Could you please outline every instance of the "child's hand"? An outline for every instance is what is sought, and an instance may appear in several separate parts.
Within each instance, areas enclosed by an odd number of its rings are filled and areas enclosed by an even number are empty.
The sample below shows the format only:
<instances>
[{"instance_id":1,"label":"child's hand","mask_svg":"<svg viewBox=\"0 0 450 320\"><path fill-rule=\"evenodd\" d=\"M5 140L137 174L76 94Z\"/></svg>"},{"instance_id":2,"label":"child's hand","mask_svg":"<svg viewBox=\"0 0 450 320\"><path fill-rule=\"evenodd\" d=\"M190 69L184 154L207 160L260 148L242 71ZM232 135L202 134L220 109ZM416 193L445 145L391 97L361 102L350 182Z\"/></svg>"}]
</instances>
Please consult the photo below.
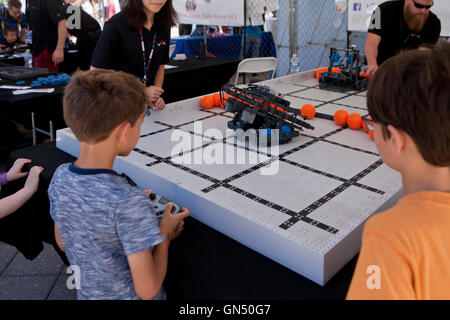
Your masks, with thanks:
<instances>
[{"instance_id":1,"label":"child's hand","mask_svg":"<svg viewBox=\"0 0 450 320\"><path fill-rule=\"evenodd\" d=\"M26 159L20 158L15 161L12 167L7 173L7 179L8 181L12 181L23 177L29 174L27 173L29 172L22 172L22 169L25 164L30 163L31 163L31 159Z\"/></svg>"},{"instance_id":2,"label":"child's hand","mask_svg":"<svg viewBox=\"0 0 450 320\"><path fill-rule=\"evenodd\" d=\"M33 166L30 171L27 179L24 186L24 189L28 191L32 194L34 194L37 190L39 182L39 176L40 174L43 170L43 168L38 166Z\"/></svg>"},{"instance_id":3,"label":"child's hand","mask_svg":"<svg viewBox=\"0 0 450 320\"><path fill-rule=\"evenodd\" d=\"M180 235L183 229L184 223L184 219L190 215L188 208L183 208L183 211L172 215L171 213L172 207L172 203L169 203L166 208L161 221L160 225L161 233L167 237L168 241L170 241L174 239Z\"/></svg>"}]
</instances>

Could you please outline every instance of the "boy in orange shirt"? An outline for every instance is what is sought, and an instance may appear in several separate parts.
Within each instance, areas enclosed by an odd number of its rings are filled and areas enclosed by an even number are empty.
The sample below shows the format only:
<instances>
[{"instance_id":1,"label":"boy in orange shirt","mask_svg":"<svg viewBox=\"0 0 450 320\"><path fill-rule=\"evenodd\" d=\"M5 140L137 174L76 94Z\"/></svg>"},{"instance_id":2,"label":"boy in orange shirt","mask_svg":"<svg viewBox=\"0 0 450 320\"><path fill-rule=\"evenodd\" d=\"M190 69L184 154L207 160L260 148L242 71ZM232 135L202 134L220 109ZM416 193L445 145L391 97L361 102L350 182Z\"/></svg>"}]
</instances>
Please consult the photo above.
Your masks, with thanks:
<instances>
[{"instance_id":1,"label":"boy in orange shirt","mask_svg":"<svg viewBox=\"0 0 450 320\"><path fill-rule=\"evenodd\" d=\"M367 125L374 130L376 145L381 156L387 165L401 173L405 196L392 208L369 219L365 226L362 239L362 246L354 275L346 299L450 299L450 45L446 44L430 50L416 50L405 52L386 61L376 73L368 90L367 101L368 108L372 121L365 119Z\"/></svg>"}]
</instances>

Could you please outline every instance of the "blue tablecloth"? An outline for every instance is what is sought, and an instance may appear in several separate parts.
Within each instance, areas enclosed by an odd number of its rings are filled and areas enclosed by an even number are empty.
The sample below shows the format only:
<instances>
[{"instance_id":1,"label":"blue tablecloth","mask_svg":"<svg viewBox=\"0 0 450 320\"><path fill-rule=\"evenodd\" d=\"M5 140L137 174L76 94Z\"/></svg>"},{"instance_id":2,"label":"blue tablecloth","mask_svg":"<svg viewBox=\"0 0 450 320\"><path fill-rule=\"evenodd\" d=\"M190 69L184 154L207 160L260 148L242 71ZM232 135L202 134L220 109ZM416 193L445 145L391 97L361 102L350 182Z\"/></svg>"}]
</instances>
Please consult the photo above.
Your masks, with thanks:
<instances>
[{"instance_id":1,"label":"blue tablecloth","mask_svg":"<svg viewBox=\"0 0 450 320\"><path fill-rule=\"evenodd\" d=\"M239 59L241 50L242 39L242 35L226 35L228 36L216 37L208 37L207 44L208 51L217 57L233 59ZM184 36L184 37L175 38L171 39L171 44L176 44L176 48L171 57L172 59L177 54L184 54L187 56L196 56L200 55L200 45L203 41L203 37L188 37ZM263 32L261 38L261 43L259 51L259 56L263 57L266 56L272 56L276 58L277 54L272 32ZM247 53L249 52L250 48L248 48Z\"/></svg>"}]
</instances>

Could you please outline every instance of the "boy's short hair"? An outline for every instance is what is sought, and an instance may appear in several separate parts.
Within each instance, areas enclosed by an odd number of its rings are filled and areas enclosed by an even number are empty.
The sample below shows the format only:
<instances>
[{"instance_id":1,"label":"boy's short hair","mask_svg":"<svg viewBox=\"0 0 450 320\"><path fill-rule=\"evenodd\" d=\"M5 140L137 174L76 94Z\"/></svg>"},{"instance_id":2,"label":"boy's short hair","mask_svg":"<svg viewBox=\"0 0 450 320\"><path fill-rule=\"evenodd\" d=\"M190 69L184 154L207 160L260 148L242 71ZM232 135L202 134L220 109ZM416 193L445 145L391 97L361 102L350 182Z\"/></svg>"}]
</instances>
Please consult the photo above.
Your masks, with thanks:
<instances>
[{"instance_id":1,"label":"boy's short hair","mask_svg":"<svg viewBox=\"0 0 450 320\"><path fill-rule=\"evenodd\" d=\"M22 5L21 1L19 0L8 0L7 4L8 8L10 7L14 7L18 9L21 9Z\"/></svg>"},{"instance_id":2,"label":"boy's short hair","mask_svg":"<svg viewBox=\"0 0 450 320\"><path fill-rule=\"evenodd\" d=\"M90 71L79 71L75 73L70 82L65 88L63 100L63 111L64 119L79 141L83 142L96 143L107 139L113 130L123 122L128 122L133 126L144 111L148 100L145 89L145 85L136 77L125 72L108 70L92 70Z\"/></svg>"},{"instance_id":3,"label":"boy's short hair","mask_svg":"<svg viewBox=\"0 0 450 320\"><path fill-rule=\"evenodd\" d=\"M402 53L385 61L376 72L368 89L367 102L369 112L374 120L383 123L383 135L385 139L386 128L385 124L389 124L405 132L412 138L424 160L431 165L443 167L450 166L450 44L443 43L429 50L413 50Z\"/></svg>"},{"instance_id":4,"label":"boy's short hair","mask_svg":"<svg viewBox=\"0 0 450 320\"><path fill-rule=\"evenodd\" d=\"M2 28L2 31L5 36L6 35L10 32L12 32L17 34L17 28L6 25Z\"/></svg>"}]
</instances>

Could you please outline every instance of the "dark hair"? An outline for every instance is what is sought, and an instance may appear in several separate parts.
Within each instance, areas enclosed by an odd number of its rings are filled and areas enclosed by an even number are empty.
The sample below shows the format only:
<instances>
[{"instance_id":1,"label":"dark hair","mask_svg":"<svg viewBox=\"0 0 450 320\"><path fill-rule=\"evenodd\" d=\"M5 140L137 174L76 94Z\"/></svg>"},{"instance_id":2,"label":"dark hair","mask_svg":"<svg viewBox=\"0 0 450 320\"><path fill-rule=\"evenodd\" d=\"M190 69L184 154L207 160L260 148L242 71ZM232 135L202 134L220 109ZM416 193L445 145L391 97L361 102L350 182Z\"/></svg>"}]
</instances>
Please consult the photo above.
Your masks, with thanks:
<instances>
[{"instance_id":1,"label":"dark hair","mask_svg":"<svg viewBox=\"0 0 450 320\"><path fill-rule=\"evenodd\" d=\"M126 16L128 24L132 29L136 30L140 30L145 24L147 20L147 17L143 7L142 0L125 0L125 2L123 10ZM154 23L155 27L160 30L165 29L169 29L176 25L178 19L177 14L174 9L172 4L172 0L167 0L166 2L159 12L155 14Z\"/></svg>"},{"instance_id":2,"label":"dark hair","mask_svg":"<svg viewBox=\"0 0 450 320\"><path fill-rule=\"evenodd\" d=\"M368 110L373 119L393 126L405 132L412 138L424 160L430 164L443 167L450 166L450 44L443 43L429 50L412 50L402 53L387 60L383 63L375 74L369 87L367 97ZM382 125L385 133L386 126Z\"/></svg>"},{"instance_id":3,"label":"dark hair","mask_svg":"<svg viewBox=\"0 0 450 320\"><path fill-rule=\"evenodd\" d=\"M8 32L13 32L17 34L17 28L6 25L5 25L2 31L5 36Z\"/></svg>"},{"instance_id":4,"label":"dark hair","mask_svg":"<svg viewBox=\"0 0 450 320\"><path fill-rule=\"evenodd\" d=\"M8 0L7 4L9 9L9 7L14 7L18 9L21 9L22 5L22 3L18 0Z\"/></svg>"},{"instance_id":5,"label":"dark hair","mask_svg":"<svg viewBox=\"0 0 450 320\"><path fill-rule=\"evenodd\" d=\"M145 106L148 100L145 89L145 85L136 77L132 75L121 71L105 70L101 70L84 71L79 71L75 73L70 82L66 87L64 91L63 104L63 111L64 119L79 141L95 143L105 140L117 126L124 122L128 122L133 126L145 110Z\"/></svg>"}]
</instances>

